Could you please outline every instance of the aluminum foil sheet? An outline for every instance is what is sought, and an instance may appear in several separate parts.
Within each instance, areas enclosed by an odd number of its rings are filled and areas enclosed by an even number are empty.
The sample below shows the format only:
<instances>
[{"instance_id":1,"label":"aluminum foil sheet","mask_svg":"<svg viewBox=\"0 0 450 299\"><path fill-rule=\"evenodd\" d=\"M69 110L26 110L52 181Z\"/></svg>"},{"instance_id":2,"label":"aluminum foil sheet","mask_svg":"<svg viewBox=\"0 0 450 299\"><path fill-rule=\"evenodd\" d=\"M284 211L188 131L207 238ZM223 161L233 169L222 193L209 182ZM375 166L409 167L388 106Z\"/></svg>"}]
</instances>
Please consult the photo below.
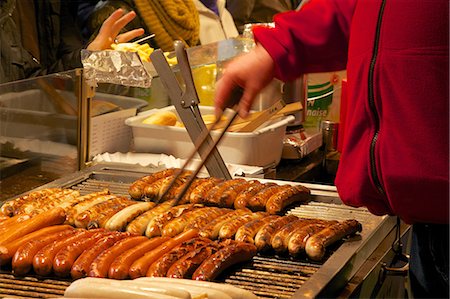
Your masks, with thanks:
<instances>
[{"instance_id":1,"label":"aluminum foil sheet","mask_svg":"<svg viewBox=\"0 0 450 299\"><path fill-rule=\"evenodd\" d=\"M109 50L99 51L95 51L81 50L81 58L84 69L84 74L87 81L95 87L98 83L106 83L119 84L129 86L147 88L151 86L152 77L148 71L144 66L139 56L136 52L129 52Z\"/></svg>"}]
</instances>

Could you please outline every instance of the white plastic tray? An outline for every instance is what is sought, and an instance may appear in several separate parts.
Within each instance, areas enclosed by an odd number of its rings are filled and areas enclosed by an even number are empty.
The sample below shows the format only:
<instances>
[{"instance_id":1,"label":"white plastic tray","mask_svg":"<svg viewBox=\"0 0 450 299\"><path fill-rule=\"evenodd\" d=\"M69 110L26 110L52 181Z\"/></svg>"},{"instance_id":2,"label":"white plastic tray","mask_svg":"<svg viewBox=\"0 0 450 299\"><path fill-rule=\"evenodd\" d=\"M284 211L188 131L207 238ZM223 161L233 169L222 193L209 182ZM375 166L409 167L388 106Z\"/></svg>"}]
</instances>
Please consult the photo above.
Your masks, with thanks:
<instances>
[{"instance_id":1,"label":"white plastic tray","mask_svg":"<svg viewBox=\"0 0 450 299\"><path fill-rule=\"evenodd\" d=\"M226 163L230 163L264 167L276 166L280 162L283 145L283 140L287 124L295 119L293 116L287 116L274 120L270 120L254 131L249 133L227 132L218 147L220 153ZM181 127L165 126L146 124L142 123L144 119L152 114L162 110L176 111L174 105L160 109L155 109L143 112L133 117L129 118L124 122L132 128L135 152L162 153L180 158L187 158L190 153L194 148L193 144L185 128ZM200 110L202 114L214 114L214 108L207 106L200 106ZM212 132L212 138L218 137L218 132Z\"/></svg>"}]
</instances>

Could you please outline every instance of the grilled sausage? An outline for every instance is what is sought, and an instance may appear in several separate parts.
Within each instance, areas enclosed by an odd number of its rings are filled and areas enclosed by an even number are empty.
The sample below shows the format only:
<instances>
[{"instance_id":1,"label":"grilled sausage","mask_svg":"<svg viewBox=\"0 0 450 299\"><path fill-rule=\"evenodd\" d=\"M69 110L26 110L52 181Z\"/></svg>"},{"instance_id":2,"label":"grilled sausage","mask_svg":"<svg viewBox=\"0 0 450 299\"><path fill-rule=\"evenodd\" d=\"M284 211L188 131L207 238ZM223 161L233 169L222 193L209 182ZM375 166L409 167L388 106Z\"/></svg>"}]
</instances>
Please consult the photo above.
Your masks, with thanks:
<instances>
[{"instance_id":1,"label":"grilled sausage","mask_svg":"<svg viewBox=\"0 0 450 299\"><path fill-rule=\"evenodd\" d=\"M254 213L246 214L236 218L229 222L224 224L220 229L219 232L219 238L222 239L228 239L233 238L239 228L252 220L261 218L268 215L264 212L258 212Z\"/></svg>"},{"instance_id":2,"label":"grilled sausage","mask_svg":"<svg viewBox=\"0 0 450 299\"><path fill-rule=\"evenodd\" d=\"M23 236L30 233L45 227L55 225L62 224L65 220L65 213L63 209L59 208L56 208L51 210L44 214L37 215L29 219L11 226L8 230L4 231L0 237L0 244L6 244Z\"/></svg>"},{"instance_id":3,"label":"grilled sausage","mask_svg":"<svg viewBox=\"0 0 450 299\"><path fill-rule=\"evenodd\" d=\"M313 219L305 219L301 218L297 220L289 223L288 223L278 230L274 234L271 240L271 245L274 250L278 252L282 252L287 251L288 242L295 230L299 229L304 226L313 223L322 223Z\"/></svg>"},{"instance_id":4,"label":"grilled sausage","mask_svg":"<svg viewBox=\"0 0 450 299\"><path fill-rule=\"evenodd\" d=\"M92 231L87 231L80 228L75 235L55 241L45 246L39 250L36 254L33 259L33 268L36 273L40 275L45 276L50 274L53 268L53 261L55 256L59 250L79 240L92 236L96 232Z\"/></svg>"},{"instance_id":5,"label":"grilled sausage","mask_svg":"<svg viewBox=\"0 0 450 299\"><path fill-rule=\"evenodd\" d=\"M266 211L271 214L275 214L279 213L283 210L288 206L296 202L300 202L302 203L308 201L310 198L310 192L307 188L300 185L294 185L271 196L268 200L266 204Z\"/></svg>"},{"instance_id":6,"label":"grilled sausage","mask_svg":"<svg viewBox=\"0 0 450 299\"><path fill-rule=\"evenodd\" d=\"M12 270L15 275L24 275L30 271L33 265L33 260L35 255L45 246L58 240L62 240L78 233L78 230L65 230L44 236L38 239L31 240L25 243L18 248L14 255L12 259Z\"/></svg>"},{"instance_id":7,"label":"grilled sausage","mask_svg":"<svg viewBox=\"0 0 450 299\"><path fill-rule=\"evenodd\" d=\"M77 279L88 276L89 271L92 263L99 254L111 247L117 242L122 239L127 238L131 235L127 233L121 233L119 234L111 234L104 237L99 240L90 248L85 250L75 261L70 272L72 278Z\"/></svg>"},{"instance_id":8,"label":"grilled sausage","mask_svg":"<svg viewBox=\"0 0 450 299\"><path fill-rule=\"evenodd\" d=\"M257 193L255 196L251 197L247 200L247 207L253 211L264 210L266 209L266 204L270 197L275 194L281 191L282 190L289 188L289 186L285 185L274 185L266 188Z\"/></svg>"},{"instance_id":9,"label":"grilled sausage","mask_svg":"<svg viewBox=\"0 0 450 299\"><path fill-rule=\"evenodd\" d=\"M285 225L291 222L298 220L298 217L293 215L287 215L281 217L266 224L258 231L254 238L256 247L257 247L258 251L263 251L269 249L271 246L271 241L274 234L278 230Z\"/></svg>"},{"instance_id":10,"label":"grilled sausage","mask_svg":"<svg viewBox=\"0 0 450 299\"><path fill-rule=\"evenodd\" d=\"M104 223L108 219L115 213L121 209L132 204L137 203L124 197L116 196L106 201L101 202L92 206L88 209L78 215L75 220L75 226L81 228L87 228L89 225L94 226L101 227L101 223Z\"/></svg>"},{"instance_id":11,"label":"grilled sausage","mask_svg":"<svg viewBox=\"0 0 450 299\"><path fill-rule=\"evenodd\" d=\"M288 244L288 250L290 255L296 256L305 251L306 242L309 237L317 233L323 229L328 225L324 223L312 223L296 229L295 229L290 238Z\"/></svg>"},{"instance_id":12,"label":"grilled sausage","mask_svg":"<svg viewBox=\"0 0 450 299\"><path fill-rule=\"evenodd\" d=\"M156 204L152 202L141 202L126 207L119 211L113 215L106 221L105 226L106 229L112 231L121 231L125 230L127 224L140 215L154 207Z\"/></svg>"},{"instance_id":13,"label":"grilled sausage","mask_svg":"<svg viewBox=\"0 0 450 299\"><path fill-rule=\"evenodd\" d=\"M149 185L156 181L160 179L174 174L176 170L175 168L168 168L170 169L163 170L143 177L137 180L130 186L128 191L131 197L135 199L140 199L146 196L144 190L145 186Z\"/></svg>"},{"instance_id":14,"label":"grilled sausage","mask_svg":"<svg viewBox=\"0 0 450 299\"><path fill-rule=\"evenodd\" d=\"M252 197L258 193L260 191L268 187L267 184L260 183L259 181L255 180L253 184L237 196L234 202L234 208L237 209L242 209L247 207L247 203L248 199Z\"/></svg>"},{"instance_id":15,"label":"grilled sausage","mask_svg":"<svg viewBox=\"0 0 450 299\"><path fill-rule=\"evenodd\" d=\"M118 241L111 247L107 249L95 258L91 265L88 276L93 277L98 277L103 278L107 277L111 265L117 256L125 251L135 247L144 242L148 240L145 236L133 236Z\"/></svg>"},{"instance_id":16,"label":"grilled sausage","mask_svg":"<svg viewBox=\"0 0 450 299\"><path fill-rule=\"evenodd\" d=\"M63 190L60 188L48 188L31 192L25 195L12 200L6 201L1 207L1 213L4 215L12 217L12 216L20 214L19 211L20 208L23 204L36 201L43 197L45 197L54 193Z\"/></svg>"},{"instance_id":17,"label":"grilled sausage","mask_svg":"<svg viewBox=\"0 0 450 299\"><path fill-rule=\"evenodd\" d=\"M10 217L8 217L8 219L0 223L0 233L2 233L4 231L9 229L16 224L22 222L31 218L31 216L26 214L22 215L17 215Z\"/></svg>"},{"instance_id":18,"label":"grilled sausage","mask_svg":"<svg viewBox=\"0 0 450 299\"><path fill-rule=\"evenodd\" d=\"M42 211L44 206L49 204L52 205L52 203L58 201L58 198L63 197L66 195L69 195L76 191L69 189L60 189L62 190L57 190L52 193L52 194L42 197L37 198L35 201L30 201L23 204L15 211L15 214L38 214Z\"/></svg>"},{"instance_id":19,"label":"grilled sausage","mask_svg":"<svg viewBox=\"0 0 450 299\"><path fill-rule=\"evenodd\" d=\"M159 192L157 198L162 201L172 200L176 198L177 195L184 186L184 185L192 174L192 172L187 170L185 170L179 176L176 181L172 183L173 179L174 181L175 176L168 177L164 178L159 190ZM165 195L163 199L162 197L166 191L170 186L170 189L166 195Z\"/></svg>"},{"instance_id":20,"label":"grilled sausage","mask_svg":"<svg viewBox=\"0 0 450 299\"><path fill-rule=\"evenodd\" d=\"M362 231L362 226L357 220L351 219L340 222L327 227L321 231L307 239L305 250L308 257L314 261L318 261L322 260L325 255L326 251L326 247L343 238L354 233Z\"/></svg>"},{"instance_id":21,"label":"grilled sausage","mask_svg":"<svg viewBox=\"0 0 450 299\"><path fill-rule=\"evenodd\" d=\"M193 190L192 191L190 195L190 202L196 204L201 204L205 203L205 198L207 194L213 187L222 182L223 182L223 179L221 179L210 177L212 178L207 178Z\"/></svg>"},{"instance_id":22,"label":"grilled sausage","mask_svg":"<svg viewBox=\"0 0 450 299\"><path fill-rule=\"evenodd\" d=\"M188 212L170 221L163 227L162 232L162 236L167 236L172 237L176 235L181 233L189 223L191 223L194 219L211 210L215 208L207 207L209 208L199 208Z\"/></svg>"},{"instance_id":23,"label":"grilled sausage","mask_svg":"<svg viewBox=\"0 0 450 299\"><path fill-rule=\"evenodd\" d=\"M248 181L236 179L236 183L231 185L230 186L229 188L225 190L219 195L218 200L218 206L223 207L230 208L234 206L234 203L239 194L251 186L258 181L254 180Z\"/></svg>"},{"instance_id":24,"label":"grilled sausage","mask_svg":"<svg viewBox=\"0 0 450 299\"><path fill-rule=\"evenodd\" d=\"M93 246L97 241L106 236L112 234L112 232L100 231L89 237L84 238L80 240L77 240L71 244L69 244L65 247L60 249L56 254L53 261L53 270L56 275L60 277L65 277L69 276L73 265L77 258L87 249ZM117 235L120 234L117 232L113 232Z\"/></svg>"},{"instance_id":25,"label":"grilled sausage","mask_svg":"<svg viewBox=\"0 0 450 299\"><path fill-rule=\"evenodd\" d=\"M202 205L187 204L183 205L180 205L172 207L165 212L155 217L149 222L145 231L145 235L150 238L161 235L161 231L164 226L171 220L178 217L187 212L199 207L202 207Z\"/></svg>"},{"instance_id":26,"label":"grilled sausage","mask_svg":"<svg viewBox=\"0 0 450 299\"><path fill-rule=\"evenodd\" d=\"M151 265L148 270L146 276L151 277L165 277L170 267L178 260L190 252L194 251L199 248L211 243L212 241L208 239L199 237L201 238L194 238L186 241L177 246L162 256Z\"/></svg>"},{"instance_id":27,"label":"grilled sausage","mask_svg":"<svg viewBox=\"0 0 450 299\"><path fill-rule=\"evenodd\" d=\"M231 266L235 264L250 260L256 253L256 249L255 245L243 242L234 241L234 242L227 246L225 246L218 251L207 258L197 269L192 276L192 280L203 280L210 281L215 279L222 271Z\"/></svg>"},{"instance_id":28,"label":"grilled sausage","mask_svg":"<svg viewBox=\"0 0 450 299\"><path fill-rule=\"evenodd\" d=\"M134 247L129 249L118 256L111 264L108 273L108 278L119 279L124 279L128 278L131 265L137 260L142 257L146 253L154 249L164 243L171 239L167 237L155 237L140 244Z\"/></svg>"},{"instance_id":29,"label":"grilled sausage","mask_svg":"<svg viewBox=\"0 0 450 299\"><path fill-rule=\"evenodd\" d=\"M263 225L272 221L280 217L276 215L271 215L265 217L253 220L245 224L238 229L235 235L235 239L236 241L247 242L253 244L254 244L254 237L259 230Z\"/></svg>"},{"instance_id":30,"label":"grilled sausage","mask_svg":"<svg viewBox=\"0 0 450 299\"><path fill-rule=\"evenodd\" d=\"M44 236L49 235L65 230L72 229L72 227L68 225L56 225L42 228L31 233L25 235L16 240L0 246L0 265L4 265L9 263L17 250L20 246L30 241L31 240L38 239Z\"/></svg>"},{"instance_id":31,"label":"grilled sausage","mask_svg":"<svg viewBox=\"0 0 450 299\"><path fill-rule=\"evenodd\" d=\"M182 233L162 244L156 248L150 251L140 258L133 263L130 268L129 275L133 279L140 277L146 276L148 270L152 263L159 259L163 255L171 250L176 246L190 239L194 238L198 236L198 230L190 230Z\"/></svg>"},{"instance_id":32,"label":"grilled sausage","mask_svg":"<svg viewBox=\"0 0 450 299\"><path fill-rule=\"evenodd\" d=\"M191 184L184 195L183 198L180 199L179 204L180 205L187 204L191 203L190 202L191 193L199 186L208 180L208 178L195 178L192 182ZM177 191L177 193L181 191L184 186L181 186Z\"/></svg>"},{"instance_id":33,"label":"grilled sausage","mask_svg":"<svg viewBox=\"0 0 450 299\"><path fill-rule=\"evenodd\" d=\"M166 212L168 210L172 207L173 202L171 201L167 201L157 205L153 208L145 212L139 216L137 217L127 225L126 231L130 232L135 234L142 235L144 234L148 225L151 220L162 213Z\"/></svg>"},{"instance_id":34,"label":"grilled sausage","mask_svg":"<svg viewBox=\"0 0 450 299\"><path fill-rule=\"evenodd\" d=\"M252 213L250 210L246 209L239 209L241 210L236 210L229 213L227 213L217 218L212 221L207 225L204 227L200 229L199 235L202 237L208 238L214 240L218 238L220 229L224 224L229 222L233 220L234 219L246 214Z\"/></svg>"},{"instance_id":35,"label":"grilled sausage","mask_svg":"<svg viewBox=\"0 0 450 299\"><path fill-rule=\"evenodd\" d=\"M212 188L209 191L204 199L204 203L210 205L217 206L221 206L221 202L226 200L227 199L222 199L222 196L233 186L235 186L246 182L245 180L241 178L236 178L238 179L233 179L224 181L216 185ZM233 201L234 203L234 198Z\"/></svg>"},{"instance_id":36,"label":"grilled sausage","mask_svg":"<svg viewBox=\"0 0 450 299\"><path fill-rule=\"evenodd\" d=\"M217 243L213 242L190 252L185 255L178 260L171 266L167 272L167 277L176 278L191 278L196 269L200 266L202 262L218 251L219 247Z\"/></svg>"},{"instance_id":37,"label":"grilled sausage","mask_svg":"<svg viewBox=\"0 0 450 299\"><path fill-rule=\"evenodd\" d=\"M66 216L67 214L66 221L71 225L75 225L75 218L81 213L88 209L92 206L96 204L110 199L116 197L113 195L111 195L108 189L97 192L91 193L81 197L82 200L76 204L66 211Z\"/></svg>"},{"instance_id":38,"label":"grilled sausage","mask_svg":"<svg viewBox=\"0 0 450 299\"><path fill-rule=\"evenodd\" d=\"M49 210L57 207L61 208L65 211L69 210L72 206L79 202L80 194L78 190L65 189L60 196L54 198L50 200L46 200L42 202L40 206L34 209L30 212L31 216L43 213Z\"/></svg>"},{"instance_id":39,"label":"grilled sausage","mask_svg":"<svg viewBox=\"0 0 450 299\"><path fill-rule=\"evenodd\" d=\"M184 230L195 229L200 229L204 227L213 220L225 214L232 212L232 210L230 209L218 208L210 208L212 209L208 209L203 213L194 219L189 223L186 226Z\"/></svg>"}]
</instances>

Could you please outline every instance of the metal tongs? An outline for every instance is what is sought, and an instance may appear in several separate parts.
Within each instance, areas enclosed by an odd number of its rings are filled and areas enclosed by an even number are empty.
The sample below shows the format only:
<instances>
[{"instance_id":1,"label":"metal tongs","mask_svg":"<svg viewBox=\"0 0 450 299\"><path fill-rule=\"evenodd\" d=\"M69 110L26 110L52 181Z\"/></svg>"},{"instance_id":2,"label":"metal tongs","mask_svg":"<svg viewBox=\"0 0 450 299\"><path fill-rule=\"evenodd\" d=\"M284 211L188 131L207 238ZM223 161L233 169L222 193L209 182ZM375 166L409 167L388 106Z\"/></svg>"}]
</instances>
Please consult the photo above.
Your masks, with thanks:
<instances>
[{"instance_id":1,"label":"metal tongs","mask_svg":"<svg viewBox=\"0 0 450 299\"><path fill-rule=\"evenodd\" d=\"M185 48L181 41L175 41L174 45L179 67L185 86L184 92L161 50L154 51L151 55L152 62L161 80L167 91L169 96L186 128L195 147L194 151L190 155L161 196L157 201L158 202L162 200L198 152L201 158L201 162L195 169L184 186L182 191L178 194L172 205L176 205L183 196L203 166L207 168L210 176L227 179L231 179L231 176L217 148L217 145L238 114L235 108L227 124L220 133L218 137L214 142L210 133L220 121L222 117L218 116L209 130L208 130L203 120L198 106L199 102L198 96L195 87L190 66ZM241 90L233 92L233 100L239 100L242 94Z\"/></svg>"}]
</instances>

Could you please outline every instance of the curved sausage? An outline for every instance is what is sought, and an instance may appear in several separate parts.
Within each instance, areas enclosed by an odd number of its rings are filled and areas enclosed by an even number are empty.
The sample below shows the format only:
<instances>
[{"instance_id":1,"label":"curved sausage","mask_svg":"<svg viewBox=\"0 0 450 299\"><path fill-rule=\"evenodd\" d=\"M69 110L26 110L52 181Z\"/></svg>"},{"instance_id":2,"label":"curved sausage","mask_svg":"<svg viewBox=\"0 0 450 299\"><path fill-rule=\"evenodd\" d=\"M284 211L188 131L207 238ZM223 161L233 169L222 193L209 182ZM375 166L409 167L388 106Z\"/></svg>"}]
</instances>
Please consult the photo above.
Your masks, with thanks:
<instances>
[{"instance_id":1,"label":"curved sausage","mask_svg":"<svg viewBox=\"0 0 450 299\"><path fill-rule=\"evenodd\" d=\"M175 199L177 195L184 186L184 185L192 174L192 171L186 170L184 170L178 177L176 181L172 183L173 179L174 181L175 176L168 177L164 178L159 190L159 192L157 196L157 199L164 201L171 200ZM170 187L170 189L163 199L162 196L169 187Z\"/></svg>"},{"instance_id":2,"label":"curved sausage","mask_svg":"<svg viewBox=\"0 0 450 299\"><path fill-rule=\"evenodd\" d=\"M211 178L206 178L203 183L199 185L191 192L190 197L190 202L196 204L204 204L205 202L205 198L208 192L215 186L225 180L221 179L210 177Z\"/></svg>"},{"instance_id":3,"label":"curved sausage","mask_svg":"<svg viewBox=\"0 0 450 299\"><path fill-rule=\"evenodd\" d=\"M207 209L205 212L194 219L187 224L184 230L195 229L200 229L205 226L213 220L225 214L232 212L232 210L231 209L219 208L210 208L212 209Z\"/></svg>"},{"instance_id":4,"label":"curved sausage","mask_svg":"<svg viewBox=\"0 0 450 299\"><path fill-rule=\"evenodd\" d=\"M49 226L61 224L65 221L65 211L61 208L55 208L43 214L37 215L29 219L14 225L4 232L0 237L0 244L6 244L10 242L42 228Z\"/></svg>"},{"instance_id":5,"label":"curved sausage","mask_svg":"<svg viewBox=\"0 0 450 299\"><path fill-rule=\"evenodd\" d=\"M106 222L104 226L107 230L114 231L121 231L125 230L127 224L140 215L154 207L156 204L152 202L138 202L140 203L133 204L126 207L111 216Z\"/></svg>"},{"instance_id":6,"label":"curved sausage","mask_svg":"<svg viewBox=\"0 0 450 299\"><path fill-rule=\"evenodd\" d=\"M265 210L266 208L266 204L270 197L275 194L281 191L282 190L289 188L289 186L287 185L274 185L266 188L262 190L252 197L250 197L247 201L247 207L252 210L256 211L257 210Z\"/></svg>"},{"instance_id":7,"label":"curved sausage","mask_svg":"<svg viewBox=\"0 0 450 299\"><path fill-rule=\"evenodd\" d=\"M163 227L162 232L162 236L167 236L172 237L177 235L184 231L185 227L190 223L196 218L200 216L215 208L208 207L206 208L198 208L183 214L180 216L170 221Z\"/></svg>"},{"instance_id":8,"label":"curved sausage","mask_svg":"<svg viewBox=\"0 0 450 299\"><path fill-rule=\"evenodd\" d=\"M303 203L310 200L310 190L300 185L293 185L288 188L276 193L269 198L266 203L266 211L271 214L275 214L279 213L283 210L288 206L296 202L300 202Z\"/></svg>"},{"instance_id":9,"label":"curved sausage","mask_svg":"<svg viewBox=\"0 0 450 299\"><path fill-rule=\"evenodd\" d=\"M203 207L201 205L187 204L183 204L185 205L180 205L172 207L168 210L160 214L155 217L149 222L145 231L145 235L150 238L161 235L161 231L164 226L171 220L178 217L187 212L199 207Z\"/></svg>"},{"instance_id":10,"label":"curved sausage","mask_svg":"<svg viewBox=\"0 0 450 299\"><path fill-rule=\"evenodd\" d=\"M7 201L1 206L1 213L4 215L12 217L12 216L20 214L19 210L22 205L29 202L33 202L38 200L43 197L45 197L54 193L63 190L60 188L47 188L41 190L33 191L29 193L15 199Z\"/></svg>"},{"instance_id":11,"label":"curved sausage","mask_svg":"<svg viewBox=\"0 0 450 299\"><path fill-rule=\"evenodd\" d=\"M56 226L51 226L40 229L31 233L27 234L20 238L7 244L0 245L0 265L8 264L11 260L13 256L20 246L32 240L41 238L41 237L49 235L73 228L68 225L54 225Z\"/></svg>"},{"instance_id":12,"label":"curved sausage","mask_svg":"<svg viewBox=\"0 0 450 299\"><path fill-rule=\"evenodd\" d=\"M231 185L218 196L218 201L217 206L222 207L230 208L234 206L234 203L239 194L248 188L257 181L256 180L252 180L248 181L244 180L234 179L235 183Z\"/></svg>"},{"instance_id":13,"label":"curved sausage","mask_svg":"<svg viewBox=\"0 0 450 299\"><path fill-rule=\"evenodd\" d=\"M362 231L362 226L357 220L351 219L328 226L324 229L316 234L307 239L305 250L308 257L314 261L318 261L322 260L325 255L326 251L326 247L343 238L349 235Z\"/></svg>"},{"instance_id":14,"label":"curved sausage","mask_svg":"<svg viewBox=\"0 0 450 299\"><path fill-rule=\"evenodd\" d=\"M145 191L144 193L145 186L149 185L156 181L160 179L174 174L176 170L175 168L171 168L164 170L142 177L134 182L135 183L132 183L128 190L128 192L132 198L136 199L140 199L144 197L145 197Z\"/></svg>"},{"instance_id":15,"label":"curved sausage","mask_svg":"<svg viewBox=\"0 0 450 299\"><path fill-rule=\"evenodd\" d=\"M224 181L216 185L208 191L208 192L204 200L206 204L216 206L221 206L222 197L224 193L235 185L244 183L246 182L245 180L241 178L236 178L238 179L233 179Z\"/></svg>"},{"instance_id":16,"label":"curved sausage","mask_svg":"<svg viewBox=\"0 0 450 299\"><path fill-rule=\"evenodd\" d=\"M167 253L162 256L151 265L148 270L146 276L151 277L165 277L170 267L178 260L190 252L194 251L199 248L211 243L213 242L209 239L198 237L200 238L194 238L184 242L179 245L175 247Z\"/></svg>"},{"instance_id":17,"label":"curved sausage","mask_svg":"<svg viewBox=\"0 0 450 299\"><path fill-rule=\"evenodd\" d=\"M279 216L275 215L272 215L253 220L245 224L238 229L235 235L235 239L236 241L247 242L253 244L254 244L254 237L261 227L267 223L279 218Z\"/></svg>"},{"instance_id":18,"label":"curved sausage","mask_svg":"<svg viewBox=\"0 0 450 299\"><path fill-rule=\"evenodd\" d=\"M255 181L250 187L239 194L236 198L234 202L234 208L237 209L242 209L247 207L247 203L248 199L252 197L265 188L267 188L267 184L260 183L259 181L255 180Z\"/></svg>"},{"instance_id":19,"label":"curved sausage","mask_svg":"<svg viewBox=\"0 0 450 299\"><path fill-rule=\"evenodd\" d=\"M111 247L107 249L95 258L91 265L88 276L94 277L107 278L110 267L114 260L118 256L123 252L141 244L149 239L143 236L133 236L121 240L117 242Z\"/></svg>"},{"instance_id":20,"label":"curved sausage","mask_svg":"<svg viewBox=\"0 0 450 299\"><path fill-rule=\"evenodd\" d=\"M55 275L61 277L66 277L70 275L70 272L75 261L85 250L91 247L100 239L109 234L113 234L111 232L103 231L99 231L91 236L80 239L60 249L56 254L53 261L53 270ZM115 232L116 235L120 233Z\"/></svg>"},{"instance_id":21,"label":"curved sausage","mask_svg":"<svg viewBox=\"0 0 450 299\"><path fill-rule=\"evenodd\" d=\"M171 239L167 237L155 237L127 250L118 256L111 264L108 273L108 277L114 279L124 279L128 278L131 265L138 259L142 257L146 253L154 249L164 243Z\"/></svg>"},{"instance_id":22,"label":"curved sausage","mask_svg":"<svg viewBox=\"0 0 450 299\"><path fill-rule=\"evenodd\" d=\"M81 197L85 199L70 208L66 212L67 217L66 218L66 222L74 226L76 217L81 213L93 206L101 202L106 201L115 197L114 195L111 195L108 189L106 189L101 191L93 193L88 194Z\"/></svg>"},{"instance_id":23,"label":"curved sausage","mask_svg":"<svg viewBox=\"0 0 450 299\"><path fill-rule=\"evenodd\" d=\"M167 201L157 205L153 208L145 212L136 218L127 225L126 231L132 233L140 235L144 234L148 225L151 220L162 213L166 212L168 210L172 207L173 202L171 201Z\"/></svg>"},{"instance_id":24,"label":"curved sausage","mask_svg":"<svg viewBox=\"0 0 450 299\"><path fill-rule=\"evenodd\" d=\"M95 233L92 231L80 230L76 230L76 234L67 238L60 239L53 242L45 246L39 250L36 254L33 259L33 268L35 272L39 275L45 276L50 274L53 268L53 261L56 254L59 250L75 242L84 238L89 237Z\"/></svg>"},{"instance_id":25,"label":"curved sausage","mask_svg":"<svg viewBox=\"0 0 450 299\"><path fill-rule=\"evenodd\" d=\"M120 233L118 234L111 234L106 236L99 240L90 248L85 250L75 261L71 269L70 274L73 279L77 279L88 276L89 271L92 263L98 255L100 255L102 252L111 247L117 242L122 239L129 237L131 235L128 233Z\"/></svg>"},{"instance_id":26,"label":"curved sausage","mask_svg":"<svg viewBox=\"0 0 450 299\"><path fill-rule=\"evenodd\" d=\"M33 265L33 260L35 255L45 246L58 240L62 240L78 233L78 230L66 230L44 236L38 239L31 240L25 243L18 248L14 255L12 259L12 270L15 275L24 275L30 271Z\"/></svg>"},{"instance_id":27,"label":"curved sausage","mask_svg":"<svg viewBox=\"0 0 450 299\"><path fill-rule=\"evenodd\" d=\"M229 222L224 224L220 229L219 232L219 238L222 239L229 239L234 237L238 229L243 225L255 219L258 219L268 215L264 212L257 212L255 213L245 214L241 216L236 218Z\"/></svg>"},{"instance_id":28,"label":"curved sausage","mask_svg":"<svg viewBox=\"0 0 450 299\"><path fill-rule=\"evenodd\" d=\"M282 252L287 251L287 246L290 238L294 232L296 230L309 224L313 223L317 223L319 222L313 219L304 219L300 218L301 219L288 223L278 230L274 234L271 241L271 245L274 250L278 252Z\"/></svg>"},{"instance_id":29,"label":"curved sausage","mask_svg":"<svg viewBox=\"0 0 450 299\"><path fill-rule=\"evenodd\" d=\"M291 222L295 221L299 219L297 216L291 215L287 215L281 217L266 224L258 231L254 238L256 247L257 247L258 251L263 251L269 249L271 246L271 241L273 236L275 232L285 225Z\"/></svg>"},{"instance_id":30,"label":"curved sausage","mask_svg":"<svg viewBox=\"0 0 450 299\"><path fill-rule=\"evenodd\" d=\"M171 250L176 246L190 239L194 238L198 236L198 230L190 230L182 233L162 244L156 248L150 251L140 258L133 263L130 268L129 275L132 279L145 276L151 264L157 260L163 255Z\"/></svg>"},{"instance_id":31,"label":"curved sausage","mask_svg":"<svg viewBox=\"0 0 450 299\"><path fill-rule=\"evenodd\" d=\"M255 245L247 243L234 241L236 242L228 246L223 247L218 251L207 258L197 269L192 276L192 280L203 280L210 281L215 279L222 271L235 264L250 260L256 253L256 249Z\"/></svg>"},{"instance_id":32,"label":"curved sausage","mask_svg":"<svg viewBox=\"0 0 450 299\"><path fill-rule=\"evenodd\" d=\"M294 231L291 236L288 243L288 250L290 255L296 256L305 251L306 242L309 237L317 233L326 227L327 225L323 223L312 223L299 228Z\"/></svg>"},{"instance_id":33,"label":"curved sausage","mask_svg":"<svg viewBox=\"0 0 450 299\"><path fill-rule=\"evenodd\" d=\"M217 243L213 242L202 247L187 253L174 263L172 265L168 270L166 276L172 278L191 278L196 269L200 266L202 262L218 251L219 247Z\"/></svg>"},{"instance_id":34,"label":"curved sausage","mask_svg":"<svg viewBox=\"0 0 450 299\"><path fill-rule=\"evenodd\" d=\"M218 238L220 229L224 224L230 222L234 219L246 214L252 213L250 210L246 209L239 209L223 215L217 218L212 221L207 225L204 227L200 229L199 235L202 237L208 238L214 240Z\"/></svg>"}]
</instances>

